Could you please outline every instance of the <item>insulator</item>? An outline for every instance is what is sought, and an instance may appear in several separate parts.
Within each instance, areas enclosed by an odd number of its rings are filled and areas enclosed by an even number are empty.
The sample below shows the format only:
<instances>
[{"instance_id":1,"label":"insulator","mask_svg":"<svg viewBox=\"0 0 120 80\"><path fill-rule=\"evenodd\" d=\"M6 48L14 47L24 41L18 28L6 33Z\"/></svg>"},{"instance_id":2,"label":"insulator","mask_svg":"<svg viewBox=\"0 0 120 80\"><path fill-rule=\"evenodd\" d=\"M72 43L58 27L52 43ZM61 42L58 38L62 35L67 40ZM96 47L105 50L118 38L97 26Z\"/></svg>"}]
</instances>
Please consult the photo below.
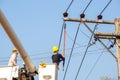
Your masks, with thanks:
<instances>
[{"instance_id":1,"label":"insulator","mask_svg":"<svg viewBox=\"0 0 120 80\"><path fill-rule=\"evenodd\" d=\"M93 39L96 41L97 41L97 38Z\"/></svg>"},{"instance_id":2,"label":"insulator","mask_svg":"<svg viewBox=\"0 0 120 80\"><path fill-rule=\"evenodd\" d=\"M98 19L102 19L102 15L98 15L97 17Z\"/></svg>"},{"instance_id":3,"label":"insulator","mask_svg":"<svg viewBox=\"0 0 120 80\"><path fill-rule=\"evenodd\" d=\"M80 18L85 18L85 14L80 14Z\"/></svg>"},{"instance_id":4,"label":"insulator","mask_svg":"<svg viewBox=\"0 0 120 80\"><path fill-rule=\"evenodd\" d=\"M68 17L68 13L66 12L64 13L63 14L64 17Z\"/></svg>"},{"instance_id":5,"label":"insulator","mask_svg":"<svg viewBox=\"0 0 120 80\"><path fill-rule=\"evenodd\" d=\"M113 47L113 45L110 45L110 47Z\"/></svg>"}]
</instances>

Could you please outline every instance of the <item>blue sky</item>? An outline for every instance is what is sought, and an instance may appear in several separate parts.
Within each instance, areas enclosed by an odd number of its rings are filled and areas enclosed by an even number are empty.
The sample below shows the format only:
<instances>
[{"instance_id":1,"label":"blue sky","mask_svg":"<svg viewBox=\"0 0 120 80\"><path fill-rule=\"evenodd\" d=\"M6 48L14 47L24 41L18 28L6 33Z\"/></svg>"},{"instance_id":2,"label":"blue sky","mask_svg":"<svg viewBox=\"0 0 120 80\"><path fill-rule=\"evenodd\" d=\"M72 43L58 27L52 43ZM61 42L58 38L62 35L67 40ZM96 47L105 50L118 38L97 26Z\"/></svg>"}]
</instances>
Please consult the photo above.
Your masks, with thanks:
<instances>
[{"instance_id":1,"label":"blue sky","mask_svg":"<svg viewBox=\"0 0 120 80\"><path fill-rule=\"evenodd\" d=\"M14 30L19 38L22 44L26 50L28 54L32 60L35 66L38 67L39 63L42 62L51 63L51 58L50 58L52 54L51 50L52 46L57 45L58 45L59 41L60 34L63 22L63 14L67 8L71 0L19 0L21 1L13 0L0 0L0 8L3 12ZM113 78L115 80L117 79L117 68L115 59L107 52L101 44L97 41L95 45L91 46L88 50L88 52L78 76L77 80L100 80L101 77L106 76ZM66 76L66 80L74 80L78 69L87 46L91 34L86 28L83 24L81 24L78 36L76 42L75 46L68 70ZM11 51L14 47L5 33L1 25L0 30L0 65L7 65L9 57L10 57L11 53ZM110 0L93 0L92 2L85 12L86 17L84 18L88 19L92 19L96 20L98 18L97 17L109 1ZM66 54L66 63L65 68L67 65L68 60L71 50L71 49L77 28L79 23L71 22L66 22L67 28L67 34L66 49L67 47ZM115 17L120 17L120 13L119 9L120 5L119 6L120 1L118 0L113 0L110 4L105 10L102 15L103 15L103 20L110 20L114 21ZM91 0L74 0L73 4L71 6L68 11L69 15L68 17L73 18L79 18L79 16L83 11L89 2ZM98 27L96 32L114 32L115 27L114 25L100 24ZM63 71L59 70L58 76L58 80L59 80L63 79L64 73ZM112 43L108 40L103 40L104 43L108 46ZM22 61L19 56L18 60L18 64L22 67ZM92 71L88 78L87 77L94 64L96 63L96 65ZM88 25L92 30L95 24L90 24L90 22ZM114 54L116 55L115 46L111 49ZM60 50L62 49L63 41L62 39L61 49ZM99 56L101 58L98 60Z\"/></svg>"}]
</instances>

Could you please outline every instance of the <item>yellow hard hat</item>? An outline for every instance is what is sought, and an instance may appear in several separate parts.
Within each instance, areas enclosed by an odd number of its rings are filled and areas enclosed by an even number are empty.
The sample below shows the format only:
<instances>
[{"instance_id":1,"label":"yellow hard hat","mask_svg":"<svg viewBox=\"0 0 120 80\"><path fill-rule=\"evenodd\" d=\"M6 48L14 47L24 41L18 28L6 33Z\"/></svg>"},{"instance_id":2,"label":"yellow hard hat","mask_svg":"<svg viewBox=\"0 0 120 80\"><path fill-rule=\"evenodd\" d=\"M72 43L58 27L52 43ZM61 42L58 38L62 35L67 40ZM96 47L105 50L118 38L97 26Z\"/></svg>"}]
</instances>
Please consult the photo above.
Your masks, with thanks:
<instances>
[{"instance_id":1,"label":"yellow hard hat","mask_svg":"<svg viewBox=\"0 0 120 80\"><path fill-rule=\"evenodd\" d=\"M42 63L39 65L43 68L47 67L46 66L46 63Z\"/></svg>"},{"instance_id":2,"label":"yellow hard hat","mask_svg":"<svg viewBox=\"0 0 120 80\"><path fill-rule=\"evenodd\" d=\"M53 52L55 52L59 50L60 49L56 46L53 46L52 51Z\"/></svg>"},{"instance_id":3,"label":"yellow hard hat","mask_svg":"<svg viewBox=\"0 0 120 80\"><path fill-rule=\"evenodd\" d=\"M15 48L11 51L14 52L18 50Z\"/></svg>"}]
</instances>

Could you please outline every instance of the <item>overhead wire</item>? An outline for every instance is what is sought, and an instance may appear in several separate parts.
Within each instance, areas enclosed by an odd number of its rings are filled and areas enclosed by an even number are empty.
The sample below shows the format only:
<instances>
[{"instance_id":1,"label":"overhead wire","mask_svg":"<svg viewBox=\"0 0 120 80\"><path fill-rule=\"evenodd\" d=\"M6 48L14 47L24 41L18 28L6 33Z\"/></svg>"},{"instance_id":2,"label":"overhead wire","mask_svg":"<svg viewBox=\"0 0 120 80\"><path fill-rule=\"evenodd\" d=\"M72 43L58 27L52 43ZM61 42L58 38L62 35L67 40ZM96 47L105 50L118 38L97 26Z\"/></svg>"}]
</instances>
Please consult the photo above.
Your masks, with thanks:
<instances>
[{"instance_id":1,"label":"overhead wire","mask_svg":"<svg viewBox=\"0 0 120 80\"><path fill-rule=\"evenodd\" d=\"M93 37L93 35L94 34L92 34L88 43L88 45L83 56L82 60L80 64L76 75L75 80L77 80L77 78L82 66L87 53L89 46L90 43ZM93 30L93 33L94 33L98 24L96 24Z\"/></svg>"},{"instance_id":2,"label":"overhead wire","mask_svg":"<svg viewBox=\"0 0 120 80\"><path fill-rule=\"evenodd\" d=\"M47 52L43 52L31 55L28 55L32 57L45 54L52 53L49 51ZM75 49L79 49L81 47L86 47L88 45L82 45L84 46L79 46L74 48ZM0 59L3 59L1 60L5 59L9 59L11 57L1 57ZM87 52L91 52L98 51L96 49L94 50L90 50ZM98 48L99 51L103 50L105 48ZM72 48L68 48L66 49L67 51L72 49Z\"/></svg>"},{"instance_id":3,"label":"overhead wire","mask_svg":"<svg viewBox=\"0 0 120 80\"><path fill-rule=\"evenodd\" d=\"M86 7L85 8L80 16L82 18L86 17L85 16L85 14L84 14L87 9L90 5L91 4L92 0L90 0Z\"/></svg>"},{"instance_id":4,"label":"overhead wire","mask_svg":"<svg viewBox=\"0 0 120 80\"><path fill-rule=\"evenodd\" d=\"M63 21L63 26L62 25L61 36L60 36L60 41L59 42L58 48L60 48L60 45L61 45L62 35L63 34L63 30L65 28L66 24L65 24L65 21ZM68 16L68 13L67 12L71 5L71 6L74 0L71 1L67 8L64 14L63 13L64 17L67 17ZM64 48L65 48L65 42L64 42ZM65 35L64 35L65 36ZM64 49L63 49L64 50ZM64 52L65 52L65 51Z\"/></svg>"},{"instance_id":5,"label":"overhead wire","mask_svg":"<svg viewBox=\"0 0 120 80\"><path fill-rule=\"evenodd\" d=\"M40 59L50 59L50 56L47 56L45 57L43 56L43 57L39 57L38 54L30 55L30 56L32 60L40 60ZM97 50L90 50L90 51L88 51L89 54L92 55L92 54L96 54L96 53L93 53L97 51L99 53L99 51L101 52L102 51L106 52L104 49L104 48L99 48ZM8 58L4 58L4 57L3 58L0 58L0 63L3 63L3 62L8 62L9 57ZM18 61L22 61L20 60L20 57L18 57ZM71 50L71 48L69 48L65 50ZM80 47L77 47L73 49L76 49ZM86 45L81 47L86 47ZM79 54L76 52L74 54ZM46 53L46 52L43 52L43 53ZM80 52L80 53L83 53L83 52ZM66 55L69 56L69 54ZM39 53L40 55L41 53ZM98 50L100 50L98 51ZM37 57L36 56L37 56Z\"/></svg>"},{"instance_id":6,"label":"overhead wire","mask_svg":"<svg viewBox=\"0 0 120 80\"><path fill-rule=\"evenodd\" d=\"M84 54L81 62L76 75L75 80L76 80L80 71L85 58L86 54L88 50L89 46L88 45L85 51L85 54ZM95 31L98 24L97 22L94 28L93 33L93 34L92 34L88 44L89 45L91 41L93 36ZM111 2L113 0L110 0L103 10L101 11L100 16L102 14ZM98 17L98 19L99 19L99 18ZM100 17L100 19L101 19L101 18Z\"/></svg>"},{"instance_id":7,"label":"overhead wire","mask_svg":"<svg viewBox=\"0 0 120 80\"><path fill-rule=\"evenodd\" d=\"M51 53L51 51L47 51L47 52L35 53L30 55L28 55L32 57L40 55L47 54ZM83 48L87 46L88 45L80 45L82 46L74 47L74 49L78 49L83 47ZM9 59L11 57L0 57L0 61L3 60ZM66 48L66 51L73 49L71 48ZM97 50L92 50L88 52L93 52ZM99 48L99 50L104 50L101 48ZM60 49L60 51L61 51L61 50Z\"/></svg>"},{"instance_id":8,"label":"overhead wire","mask_svg":"<svg viewBox=\"0 0 120 80\"><path fill-rule=\"evenodd\" d=\"M80 30L84 36L85 35L87 38L91 38L89 36L80 29ZM96 42L96 39L93 40L95 41L93 41L88 45L91 46L94 44L96 45L96 47L98 46L94 43ZM67 36L70 40L74 41L73 40L67 32ZM80 44L76 42L76 45L80 46ZM86 46L87 46L87 45L86 44Z\"/></svg>"},{"instance_id":9,"label":"overhead wire","mask_svg":"<svg viewBox=\"0 0 120 80\"><path fill-rule=\"evenodd\" d=\"M65 12L67 12L70 7L72 4L74 0L72 0L67 8Z\"/></svg>"},{"instance_id":10,"label":"overhead wire","mask_svg":"<svg viewBox=\"0 0 120 80\"><path fill-rule=\"evenodd\" d=\"M74 41L70 35L66 32L67 38L71 40L72 41ZM80 43L76 42L76 45L80 46L79 47L83 47L87 46L87 44L82 46L79 45L82 45Z\"/></svg>"},{"instance_id":11,"label":"overhead wire","mask_svg":"<svg viewBox=\"0 0 120 80\"><path fill-rule=\"evenodd\" d=\"M110 0L100 13L100 16L110 4L112 1L113 0Z\"/></svg>"},{"instance_id":12,"label":"overhead wire","mask_svg":"<svg viewBox=\"0 0 120 80\"><path fill-rule=\"evenodd\" d=\"M73 49L75 45L77 37L81 23L82 22L80 22L77 29L74 40L70 54L68 61L67 67L66 67L64 75L63 80L65 80L66 74L70 63L71 57L73 53ZM93 0L90 0L90 1L86 7L83 11L83 13L81 17L82 18L84 18L84 12L85 12L92 1ZM73 1L69 4L71 5L73 2ZM68 7L69 9L69 6ZM68 10L68 9L67 8L67 10Z\"/></svg>"},{"instance_id":13,"label":"overhead wire","mask_svg":"<svg viewBox=\"0 0 120 80\"><path fill-rule=\"evenodd\" d=\"M84 79L87 80L88 80L88 79L90 75L93 71L98 62L102 56L103 55L103 51L98 57L91 69L87 75L88 76Z\"/></svg>"},{"instance_id":14,"label":"overhead wire","mask_svg":"<svg viewBox=\"0 0 120 80\"><path fill-rule=\"evenodd\" d=\"M93 1L91 0L90 1L85 8L82 13L84 14L87 9L91 3Z\"/></svg>"},{"instance_id":15,"label":"overhead wire","mask_svg":"<svg viewBox=\"0 0 120 80\"><path fill-rule=\"evenodd\" d=\"M84 79L87 80L90 75L95 67L97 63L103 54L103 52L102 50L102 54L100 54L93 66L92 68L89 72L86 78ZM115 41L113 42L110 40L108 41L112 43L112 47L111 45L108 47L109 49L113 47L115 43ZM108 44L107 43L107 45L108 45ZM104 48L104 50L105 50L105 49Z\"/></svg>"},{"instance_id":16,"label":"overhead wire","mask_svg":"<svg viewBox=\"0 0 120 80\"><path fill-rule=\"evenodd\" d=\"M63 23L61 31L60 38L58 46L59 49L61 44L62 39L63 31L65 25L65 21L63 21Z\"/></svg>"},{"instance_id":17,"label":"overhead wire","mask_svg":"<svg viewBox=\"0 0 120 80\"><path fill-rule=\"evenodd\" d=\"M98 57L94 64L87 75L85 79L86 80L88 80L89 77L91 73L92 73L98 62L102 56L104 52L105 48Z\"/></svg>"},{"instance_id":18,"label":"overhead wire","mask_svg":"<svg viewBox=\"0 0 120 80\"><path fill-rule=\"evenodd\" d=\"M89 36L80 29L81 33L83 34L88 38L90 38L90 36Z\"/></svg>"},{"instance_id":19,"label":"overhead wire","mask_svg":"<svg viewBox=\"0 0 120 80\"><path fill-rule=\"evenodd\" d=\"M77 37L79 31L80 25L82 23L79 23L75 36L74 40L70 54L68 61L67 67L66 67L64 75L63 80L65 80L66 75L70 62L71 57L73 53L73 51Z\"/></svg>"}]
</instances>

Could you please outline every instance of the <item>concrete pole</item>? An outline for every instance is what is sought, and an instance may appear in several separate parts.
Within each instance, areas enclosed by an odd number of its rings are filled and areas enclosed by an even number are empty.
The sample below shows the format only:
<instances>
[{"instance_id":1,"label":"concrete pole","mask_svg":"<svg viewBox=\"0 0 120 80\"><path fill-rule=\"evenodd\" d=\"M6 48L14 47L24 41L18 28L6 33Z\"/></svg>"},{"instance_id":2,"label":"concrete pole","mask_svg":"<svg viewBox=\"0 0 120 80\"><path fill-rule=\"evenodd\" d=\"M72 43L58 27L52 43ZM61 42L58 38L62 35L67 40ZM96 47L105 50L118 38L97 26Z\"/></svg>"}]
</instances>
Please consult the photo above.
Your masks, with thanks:
<instances>
[{"instance_id":1,"label":"concrete pole","mask_svg":"<svg viewBox=\"0 0 120 80\"><path fill-rule=\"evenodd\" d=\"M116 54L117 59L117 63L118 73L118 80L120 80L120 37L116 37L116 48L117 56ZM120 18L116 18L115 21L115 34L120 34Z\"/></svg>"},{"instance_id":2,"label":"concrete pole","mask_svg":"<svg viewBox=\"0 0 120 80\"><path fill-rule=\"evenodd\" d=\"M68 18L64 18L64 21L68 21L77 22L81 22L94 23L108 24L115 24L115 33L113 34L106 34L108 35L104 34L103 36L103 33L100 37L99 35L100 35L99 33L98 38L111 39L116 39L116 53L117 53L115 57L114 54L112 54L114 58L115 58L117 62L118 74L118 80L120 80L120 18L115 18L114 22L112 21L96 20L92 20L82 19ZM88 27L87 27L88 26L84 23L86 27L88 28L88 30L90 30L90 31L91 33L93 32L89 29L90 28ZM100 39L99 41L106 49L107 47L102 43L101 43ZM110 50L108 49L107 49L108 51ZM97 36L97 35L96 34L96 36ZM111 52L110 51L110 53L111 53Z\"/></svg>"},{"instance_id":3,"label":"concrete pole","mask_svg":"<svg viewBox=\"0 0 120 80\"><path fill-rule=\"evenodd\" d=\"M35 67L30 58L27 54L27 53L23 47L16 34L9 23L4 15L0 9L0 23L2 26L4 30L10 39L13 44L18 50L20 54L21 57L26 65L32 74L33 73L36 71Z\"/></svg>"}]
</instances>

